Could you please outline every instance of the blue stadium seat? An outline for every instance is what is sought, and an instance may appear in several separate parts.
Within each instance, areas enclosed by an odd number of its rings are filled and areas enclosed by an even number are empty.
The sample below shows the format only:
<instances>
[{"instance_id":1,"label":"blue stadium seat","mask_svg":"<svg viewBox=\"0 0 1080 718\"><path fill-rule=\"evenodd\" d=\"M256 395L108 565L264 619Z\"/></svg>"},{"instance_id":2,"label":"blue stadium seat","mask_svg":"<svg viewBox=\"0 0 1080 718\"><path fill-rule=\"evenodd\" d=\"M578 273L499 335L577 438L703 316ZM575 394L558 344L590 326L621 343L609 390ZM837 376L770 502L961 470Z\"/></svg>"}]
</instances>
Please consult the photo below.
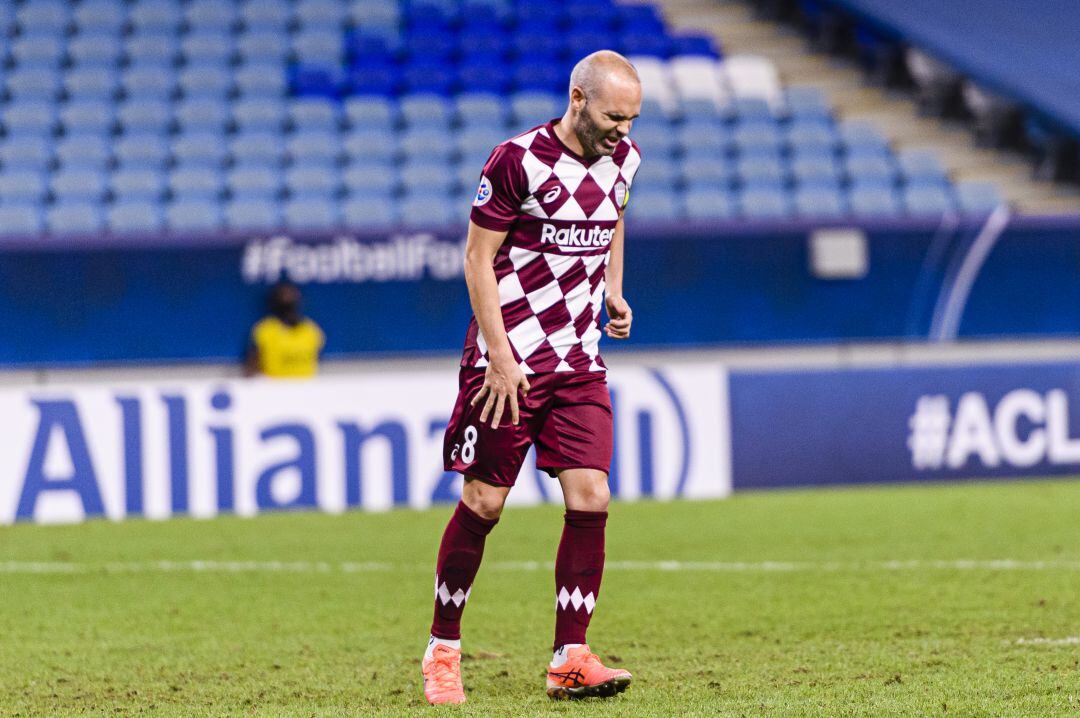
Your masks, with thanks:
<instances>
[{"instance_id":1,"label":"blue stadium seat","mask_svg":"<svg viewBox=\"0 0 1080 718\"><path fill-rule=\"evenodd\" d=\"M224 135L217 132L196 130L192 132L175 135L171 142L171 152L177 163L188 166L202 165L213 166L219 166L225 161L227 150Z\"/></svg>"},{"instance_id":2,"label":"blue stadium seat","mask_svg":"<svg viewBox=\"0 0 1080 718\"><path fill-rule=\"evenodd\" d=\"M458 63L456 79L457 86L473 91L504 95L513 83L513 69L505 62L501 54L492 56L480 55L467 55Z\"/></svg>"},{"instance_id":3,"label":"blue stadium seat","mask_svg":"<svg viewBox=\"0 0 1080 718\"><path fill-rule=\"evenodd\" d=\"M454 133L452 138L456 143L457 150L462 157L474 157L483 156L481 164L485 161L494 147L509 137L509 130L487 127L481 128L470 128Z\"/></svg>"},{"instance_id":4,"label":"blue stadium seat","mask_svg":"<svg viewBox=\"0 0 1080 718\"><path fill-rule=\"evenodd\" d=\"M859 153L860 149L864 152L873 151L880 153L889 153L889 144L873 125L867 122L855 121L847 121L839 124L837 128L842 144L849 154Z\"/></svg>"},{"instance_id":5,"label":"blue stadium seat","mask_svg":"<svg viewBox=\"0 0 1080 718\"><path fill-rule=\"evenodd\" d=\"M286 105L281 99L269 97L253 97L235 101L232 105L232 117L238 129L243 132L260 131L278 132L284 126L286 115Z\"/></svg>"},{"instance_id":6,"label":"blue stadium seat","mask_svg":"<svg viewBox=\"0 0 1080 718\"><path fill-rule=\"evenodd\" d=\"M283 226L281 203L275 200L256 198L234 198L228 202L225 208L225 223L230 229L245 230L270 230L277 229Z\"/></svg>"},{"instance_id":7,"label":"blue stadium seat","mask_svg":"<svg viewBox=\"0 0 1080 718\"><path fill-rule=\"evenodd\" d=\"M838 186L843 179L835 158L829 155L804 155L792 157L790 164L791 174L795 184L800 187L822 186L831 187Z\"/></svg>"},{"instance_id":8,"label":"blue stadium seat","mask_svg":"<svg viewBox=\"0 0 1080 718\"><path fill-rule=\"evenodd\" d=\"M288 71L290 91L297 97L322 97L336 100L345 84L345 74L341 67L336 65L316 64L306 62L291 65Z\"/></svg>"},{"instance_id":9,"label":"blue stadium seat","mask_svg":"<svg viewBox=\"0 0 1080 718\"><path fill-rule=\"evenodd\" d=\"M353 162L345 168L342 174L343 183L349 196L369 195L373 193L388 196L397 190L400 184L398 169L395 164L374 162Z\"/></svg>"},{"instance_id":10,"label":"blue stadium seat","mask_svg":"<svg viewBox=\"0 0 1080 718\"><path fill-rule=\"evenodd\" d=\"M124 47L118 37L112 33L91 32L70 38L67 47L67 52L75 68L105 67L113 70L118 63Z\"/></svg>"},{"instance_id":11,"label":"blue stadium seat","mask_svg":"<svg viewBox=\"0 0 1080 718\"><path fill-rule=\"evenodd\" d=\"M224 181L223 174L219 169L202 165L196 166L181 166L173 167L169 174L169 187L174 196L181 197L189 197L214 198L221 194L224 187Z\"/></svg>"},{"instance_id":12,"label":"blue stadium seat","mask_svg":"<svg viewBox=\"0 0 1080 718\"><path fill-rule=\"evenodd\" d=\"M682 173L684 183L688 190L709 188L713 189L726 188L732 183L732 169L726 160L714 157L688 156L679 163Z\"/></svg>"},{"instance_id":13,"label":"blue stadium seat","mask_svg":"<svg viewBox=\"0 0 1080 718\"><path fill-rule=\"evenodd\" d=\"M669 189L659 188L644 188L633 192L627 208L628 213L636 220L647 221L673 221L679 219L683 214L683 208L679 196Z\"/></svg>"},{"instance_id":14,"label":"blue stadium seat","mask_svg":"<svg viewBox=\"0 0 1080 718\"><path fill-rule=\"evenodd\" d=\"M339 133L335 131L318 130L310 131L303 130L296 132L288 138L286 146L287 155L294 162L309 160L331 163L337 162L343 154L343 147Z\"/></svg>"},{"instance_id":15,"label":"blue stadium seat","mask_svg":"<svg viewBox=\"0 0 1080 718\"><path fill-rule=\"evenodd\" d=\"M176 73L170 66L162 64L142 65L129 67L121 75L121 85L127 97L134 99L144 100L151 99L166 100L172 96L176 88Z\"/></svg>"},{"instance_id":16,"label":"blue stadium seat","mask_svg":"<svg viewBox=\"0 0 1080 718\"><path fill-rule=\"evenodd\" d=\"M829 152L834 152L837 145L837 138L834 127L830 123L811 120L792 120L788 125L785 132L785 138L788 145L793 151L814 149Z\"/></svg>"},{"instance_id":17,"label":"blue stadium seat","mask_svg":"<svg viewBox=\"0 0 1080 718\"><path fill-rule=\"evenodd\" d=\"M636 193L639 189L653 191L667 191L677 184L682 173L677 162L671 160L658 157L642 163L634 179L634 192Z\"/></svg>"},{"instance_id":18,"label":"blue stadium seat","mask_svg":"<svg viewBox=\"0 0 1080 718\"><path fill-rule=\"evenodd\" d=\"M148 168L159 168L164 166L169 157L169 145L163 133L159 132L140 132L136 131L119 138L114 143L114 156L122 166Z\"/></svg>"},{"instance_id":19,"label":"blue stadium seat","mask_svg":"<svg viewBox=\"0 0 1080 718\"><path fill-rule=\"evenodd\" d=\"M728 219L734 216L735 209L729 193L723 189L718 187L709 188L697 187L687 191L684 195L687 218L695 220L711 220Z\"/></svg>"},{"instance_id":20,"label":"blue stadium seat","mask_svg":"<svg viewBox=\"0 0 1080 718\"><path fill-rule=\"evenodd\" d=\"M4 168L0 175L0 202L37 203L43 200L47 191L47 187L44 173L33 169Z\"/></svg>"},{"instance_id":21,"label":"blue stadium seat","mask_svg":"<svg viewBox=\"0 0 1080 718\"><path fill-rule=\"evenodd\" d=\"M736 97L731 101L730 106L737 122L753 125L774 125L776 120L769 104L763 99L752 97Z\"/></svg>"},{"instance_id":22,"label":"blue stadium seat","mask_svg":"<svg viewBox=\"0 0 1080 718\"><path fill-rule=\"evenodd\" d=\"M786 170L778 157L760 156L751 157L739 157L736 161L736 174L740 182L744 184L764 183L780 185L786 181Z\"/></svg>"},{"instance_id":23,"label":"blue stadium seat","mask_svg":"<svg viewBox=\"0 0 1080 718\"><path fill-rule=\"evenodd\" d=\"M455 114L459 124L463 127L495 127L500 129L504 128L508 120L509 108L502 98L497 95L489 93L463 93L455 98L454 102Z\"/></svg>"},{"instance_id":24,"label":"blue stadium seat","mask_svg":"<svg viewBox=\"0 0 1080 718\"><path fill-rule=\"evenodd\" d=\"M470 202L475 195L473 194L477 189L480 179L482 165L471 162L460 162L456 167L454 172L459 192L469 191Z\"/></svg>"},{"instance_id":25,"label":"blue stadium seat","mask_svg":"<svg viewBox=\"0 0 1080 718\"><path fill-rule=\"evenodd\" d=\"M208 197L184 197L174 199L167 204L166 211L166 223L169 230L180 233L187 232L214 231L221 228L225 223L220 203L216 199ZM276 209L276 203L266 202L269 206L266 210L270 217Z\"/></svg>"},{"instance_id":26,"label":"blue stadium seat","mask_svg":"<svg viewBox=\"0 0 1080 718\"><path fill-rule=\"evenodd\" d=\"M84 0L75 7L73 14L73 19L81 35L85 33L101 33L118 34L122 29L127 19L127 12L128 8L126 4L115 0Z\"/></svg>"},{"instance_id":27,"label":"blue stadium seat","mask_svg":"<svg viewBox=\"0 0 1080 718\"><path fill-rule=\"evenodd\" d=\"M169 67L179 59L180 43L176 36L171 30L167 32L149 32L133 34L125 39L123 48L125 57L133 68L152 66Z\"/></svg>"},{"instance_id":28,"label":"blue stadium seat","mask_svg":"<svg viewBox=\"0 0 1080 718\"><path fill-rule=\"evenodd\" d=\"M855 186L848 191L848 204L853 215L865 217L895 217L901 213L901 207L895 192L891 188L879 186Z\"/></svg>"},{"instance_id":29,"label":"blue stadium seat","mask_svg":"<svg viewBox=\"0 0 1080 718\"><path fill-rule=\"evenodd\" d=\"M511 112L514 119L530 127L542 124L553 118L561 116L564 110L562 98L547 92L526 92L514 93L510 98Z\"/></svg>"},{"instance_id":30,"label":"blue stadium seat","mask_svg":"<svg viewBox=\"0 0 1080 718\"><path fill-rule=\"evenodd\" d=\"M642 125L635 123L632 129L630 136L641 148L645 156L651 159L656 156L668 156L681 151L686 151L679 141L672 126L664 122L652 122Z\"/></svg>"},{"instance_id":31,"label":"blue stadium seat","mask_svg":"<svg viewBox=\"0 0 1080 718\"><path fill-rule=\"evenodd\" d=\"M28 169L40 172L46 169L52 159L53 151L53 143L51 139L38 134L10 135L0 142L0 163L6 169Z\"/></svg>"},{"instance_id":32,"label":"blue stadium seat","mask_svg":"<svg viewBox=\"0 0 1080 718\"><path fill-rule=\"evenodd\" d=\"M59 66L65 52L65 43L62 35L58 34L53 30L43 32L31 33L22 35L13 40L10 45L10 55L16 65L21 68L26 67L36 67L53 69Z\"/></svg>"},{"instance_id":33,"label":"blue stadium seat","mask_svg":"<svg viewBox=\"0 0 1080 718\"><path fill-rule=\"evenodd\" d=\"M938 216L955 210L954 204L946 185L926 183L906 186L902 193L904 205L908 214L914 216Z\"/></svg>"},{"instance_id":34,"label":"blue stadium seat","mask_svg":"<svg viewBox=\"0 0 1080 718\"><path fill-rule=\"evenodd\" d=\"M728 154L732 146L732 138L722 123L713 119L712 121L700 121L692 123L687 122L677 126L674 132L674 138L678 152L686 156L724 157Z\"/></svg>"},{"instance_id":35,"label":"blue stadium seat","mask_svg":"<svg viewBox=\"0 0 1080 718\"><path fill-rule=\"evenodd\" d=\"M18 134L24 132L32 132L43 133L52 132L56 125L57 114L55 104L50 101L26 101L22 102L9 102L2 112L2 122L8 134Z\"/></svg>"},{"instance_id":36,"label":"blue stadium seat","mask_svg":"<svg viewBox=\"0 0 1080 718\"><path fill-rule=\"evenodd\" d=\"M284 210L285 226L291 229L305 230L316 229L326 229L340 226L341 220L338 202L320 195L304 195L290 198L285 204Z\"/></svg>"},{"instance_id":37,"label":"blue stadium seat","mask_svg":"<svg viewBox=\"0 0 1080 718\"><path fill-rule=\"evenodd\" d=\"M738 124L731 133L737 153L756 153L762 151L779 154L782 144L782 140L777 124L770 122L747 122Z\"/></svg>"},{"instance_id":38,"label":"blue stadium seat","mask_svg":"<svg viewBox=\"0 0 1080 718\"><path fill-rule=\"evenodd\" d=\"M444 128L449 126L452 116L449 104L446 99L438 95L428 94L415 94L403 97L399 103L399 107L402 119L408 127L427 127Z\"/></svg>"},{"instance_id":39,"label":"blue stadium seat","mask_svg":"<svg viewBox=\"0 0 1080 718\"><path fill-rule=\"evenodd\" d=\"M194 131L223 132L226 125L230 119L230 113L226 104L215 100L203 98L190 98L179 101L176 106L176 119L181 131L188 132Z\"/></svg>"},{"instance_id":40,"label":"blue stadium seat","mask_svg":"<svg viewBox=\"0 0 1080 718\"><path fill-rule=\"evenodd\" d=\"M46 228L49 233L59 235L70 234L74 235L89 234L94 234L102 231L105 226L105 220L101 205L96 202L82 201L75 202L61 202L53 205L46 211Z\"/></svg>"},{"instance_id":41,"label":"blue stadium seat","mask_svg":"<svg viewBox=\"0 0 1080 718\"><path fill-rule=\"evenodd\" d=\"M21 5L16 12L16 19L22 31L28 33L36 31L47 32L66 27L70 20L70 6L60 0L35 0Z\"/></svg>"},{"instance_id":42,"label":"blue stadium seat","mask_svg":"<svg viewBox=\"0 0 1080 718\"><path fill-rule=\"evenodd\" d=\"M287 189L294 195L314 195L327 196L337 193L341 186L341 179L339 169L330 163L321 163L305 162L291 167L285 172L285 181Z\"/></svg>"},{"instance_id":43,"label":"blue stadium seat","mask_svg":"<svg viewBox=\"0 0 1080 718\"><path fill-rule=\"evenodd\" d=\"M449 160L453 150L451 135L444 130L432 128L408 129L399 135L400 147L406 161L435 161L445 162Z\"/></svg>"},{"instance_id":44,"label":"blue stadium seat","mask_svg":"<svg viewBox=\"0 0 1080 718\"><path fill-rule=\"evenodd\" d=\"M777 186L760 185L743 188L738 197L741 215L748 219L778 219L790 216L792 208L788 192Z\"/></svg>"},{"instance_id":45,"label":"blue stadium seat","mask_svg":"<svg viewBox=\"0 0 1080 718\"><path fill-rule=\"evenodd\" d=\"M185 12L185 19L187 24L192 30L201 31L209 30L220 31L230 31L238 19L237 4L218 0L192 0L187 6ZM246 7L252 3L245 3Z\"/></svg>"},{"instance_id":46,"label":"blue stadium seat","mask_svg":"<svg viewBox=\"0 0 1080 718\"><path fill-rule=\"evenodd\" d=\"M164 172L155 167L120 167L113 171L109 179L109 190L116 199L157 199L163 196L166 186L166 177Z\"/></svg>"},{"instance_id":47,"label":"blue stadium seat","mask_svg":"<svg viewBox=\"0 0 1080 718\"><path fill-rule=\"evenodd\" d=\"M45 101L54 99L58 94L61 88L61 75L57 69L42 67L29 67L27 68L16 68L8 73L5 84L8 91L16 101Z\"/></svg>"},{"instance_id":48,"label":"blue stadium seat","mask_svg":"<svg viewBox=\"0 0 1080 718\"><path fill-rule=\"evenodd\" d=\"M336 131L340 124L340 105L335 101L320 97L306 97L291 100L287 107L289 120L294 127L309 130Z\"/></svg>"},{"instance_id":49,"label":"blue stadium seat","mask_svg":"<svg viewBox=\"0 0 1080 718\"><path fill-rule=\"evenodd\" d=\"M850 181L854 183L863 182L870 182L888 184L893 184L896 180L896 169L891 159L884 156L867 155L863 156L848 156L846 160L846 170Z\"/></svg>"},{"instance_id":50,"label":"blue stadium seat","mask_svg":"<svg viewBox=\"0 0 1080 718\"><path fill-rule=\"evenodd\" d=\"M284 33L292 17L292 6L288 0L249 0L241 5L240 14L244 27L249 30L264 30Z\"/></svg>"},{"instance_id":51,"label":"blue stadium seat","mask_svg":"<svg viewBox=\"0 0 1080 718\"><path fill-rule=\"evenodd\" d=\"M284 66L274 62L260 61L239 67L235 70L234 77L236 86L241 97L248 98L275 98L282 97L287 91L287 80Z\"/></svg>"},{"instance_id":52,"label":"blue stadium seat","mask_svg":"<svg viewBox=\"0 0 1080 718\"><path fill-rule=\"evenodd\" d=\"M929 182L944 183L948 181L947 175L936 154L929 150L907 150L898 153L897 159L904 181L910 183Z\"/></svg>"},{"instance_id":53,"label":"blue stadium seat","mask_svg":"<svg viewBox=\"0 0 1080 718\"><path fill-rule=\"evenodd\" d=\"M794 193L794 201L796 212L799 216L810 218L834 218L843 216L846 212L841 191L836 187L830 187L822 185L812 185L797 188Z\"/></svg>"},{"instance_id":54,"label":"blue stadium seat","mask_svg":"<svg viewBox=\"0 0 1080 718\"><path fill-rule=\"evenodd\" d=\"M1005 203L996 186L989 182L958 182L954 188L958 207L963 214L974 216L986 215L992 212L998 207Z\"/></svg>"},{"instance_id":55,"label":"blue stadium seat","mask_svg":"<svg viewBox=\"0 0 1080 718\"><path fill-rule=\"evenodd\" d=\"M399 203L399 221L402 226L408 228L416 228L439 227L447 226L459 216L454 206L448 196L438 195L411 195L407 193Z\"/></svg>"},{"instance_id":56,"label":"blue stadium seat","mask_svg":"<svg viewBox=\"0 0 1080 718\"><path fill-rule=\"evenodd\" d=\"M318 28L337 29L345 22L347 15L346 5L336 0L299 0L295 7L295 16L301 28Z\"/></svg>"},{"instance_id":57,"label":"blue stadium seat","mask_svg":"<svg viewBox=\"0 0 1080 718\"><path fill-rule=\"evenodd\" d=\"M59 117L66 133L70 134L84 132L91 132L106 134L112 131L115 121L115 104L112 100L97 99L69 101L61 107Z\"/></svg>"},{"instance_id":58,"label":"blue stadium seat","mask_svg":"<svg viewBox=\"0 0 1080 718\"><path fill-rule=\"evenodd\" d=\"M291 44L291 49L298 62L336 67L341 65L344 60L344 39L342 31L338 28L315 28L306 30L302 29L292 35Z\"/></svg>"},{"instance_id":59,"label":"blue stadium seat","mask_svg":"<svg viewBox=\"0 0 1080 718\"><path fill-rule=\"evenodd\" d=\"M0 203L0 225L6 235L37 235L42 233L44 229L44 218L41 205L31 203L6 203Z\"/></svg>"},{"instance_id":60,"label":"blue stadium seat","mask_svg":"<svg viewBox=\"0 0 1080 718\"><path fill-rule=\"evenodd\" d=\"M350 196L344 202L342 208L344 224L349 227L363 230L368 229L386 229L394 226L398 223L397 202L389 196L379 196L367 195L365 196Z\"/></svg>"},{"instance_id":61,"label":"blue stadium seat","mask_svg":"<svg viewBox=\"0 0 1080 718\"><path fill-rule=\"evenodd\" d=\"M125 201L113 203L107 210L107 224L110 231L115 233L156 232L161 230L164 226L164 215L161 204L155 201L135 200Z\"/></svg>"},{"instance_id":62,"label":"blue stadium seat","mask_svg":"<svg viewBox=\"0 0 1080 718\"><path fill-rule=\"evenodd\" d=\"M344 145L348 157L358 159L384 160L388 161L396 156L398 151L398 137L396 133L386 130L369 130L359 129L351 132L346 136Z\"/></svg>"},{"instance_id":63,"label":"blue stadium seat","mask_svg":"<svg viewBox=\"0 0 1080 718\"><path fill-rule=\"evenodd\" d=\"M87 200L100 201L104 196L107 189L107 179L105 174L101 169L78 166L58 169L50 175L49 188L55 197L70 200Z\"/></svg>"},{"instance_id":64,"label":"blue stadium seat","mask_svg":"<svg viewBox=\"0 0 1080 718\"><path fill-rule=\"evenodd\" d=\"M186 97L206 97L223 101L232 89L233 83L232 73L229 68L215 65L194 64L188 66L181 71L179 77L179 85L181 90Z\"/></svg>"},{"instance_id":65,"label":"blue stadium seat","mask_svg":"<svg viewBox=\"0 0 1080 718\"><path fill-rule=\"evenodd\" d=\"M111 143L106 135L99 133L83 133L67 135L57 142L55 153L61 166L67 168L104 169L111 159Z\"/></svg>"},{"instance_id":66,"label":"blue stadium seat","mask_svg":"<svg viewBox=\"0 0 1080 718\"><path fill-rule=\"evenodd\" d=\"M284 186L284 179L280 170L275 166L266 164L250 163L238 164L229 170L227 177L227 187L234 198L245 197L271 198L279 195Z\"/></svg>"},{"instance_id":67,"label":"blue stadium seat","mask_svg":"<svg viewBox=\"0 0 1080 718\"><path fill-rule=\"evenodd\" d=\"M281 34L273 30L260 28L248 31L238 37L236 48L239 55L245 64L253 64L262 62L282 65L287 57L289 49L287 43L283 42Z\"/></svg>"},{"instance_id":68,"label":"blue stadium seat","mask_svg":"<svg viewBox=\"0 0 1080 718\"><path fill-rule=\"evenodd\" d=\"M129 19L136 31L164 31L175 32L181 23L182 15L179 2L172 0L142 0L134 5L129 12Z\"/></svg>"},{"instance_id":69,"label":"blue stadium seat","mask_svg":"<svg viewBox=\"0 0 1080 718\"><path fill-rule=\"evenodd\" d=\"M224 67L231 63L237 50L235 42L231 33L215 31L193 31L184 36L180 44L180 50L184 60L190 65L208 64Z\"/></svg>"},{"instance_id":70,"label":"blue stadium seat","mask_svg":"<svg viewBox=\"0 0 1080 718\"><path fill-rule=\"evenodd\" d=\"M285 144L282 135L276 131L262 130L239 132L229 140L229 152L234 162L241 163L254 162L277 165L283 161L285 153Z\"/></svg>"},{"instance_id":71,"label":"blue stadium seat","mask_svg":"<svg viewBox=\"0 0 1080 718\"><path fill-rule=\"evenodd\" d=\"M410 163L403 164L400 170L400 175L405 193L423 191L444 194L451 192L455 185L455 178L453 170L449 164L440 162L417 161Z\"/></svg>"},{"instance_id":72,"label":"blue stadium seat","mask_svg":"<svg viewBox=\"0 0 1080 718\"><path fill-rule=\"evenodd\" d=\"M350 97L344 101L344 110L348 126L354 129L390 129L396 124L397 114L395 105L391 100L381 97L365 96L367 97Z\"/></svg>"}]
</instances>

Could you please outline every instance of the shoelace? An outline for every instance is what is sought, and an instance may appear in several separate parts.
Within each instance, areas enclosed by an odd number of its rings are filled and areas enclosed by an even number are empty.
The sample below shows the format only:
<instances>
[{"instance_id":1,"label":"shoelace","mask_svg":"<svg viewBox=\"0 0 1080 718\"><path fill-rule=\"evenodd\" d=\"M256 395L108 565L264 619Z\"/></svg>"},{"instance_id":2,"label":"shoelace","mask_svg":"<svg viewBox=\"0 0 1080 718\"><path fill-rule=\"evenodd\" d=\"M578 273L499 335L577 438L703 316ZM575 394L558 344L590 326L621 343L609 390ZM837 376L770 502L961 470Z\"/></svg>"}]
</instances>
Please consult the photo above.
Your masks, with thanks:
<instances>
[{"instance_id":1,"label":"shoelace","mask_svg":"<svg viewBox=\"0 0 1080 718\"><path fill-rule=\"evenodd\" d=\"M456 688L458 684L458 676L455 670L456 659L452 656L434 658L433 664L432 679L440 688Z\"/></svg>"}]
</instances>

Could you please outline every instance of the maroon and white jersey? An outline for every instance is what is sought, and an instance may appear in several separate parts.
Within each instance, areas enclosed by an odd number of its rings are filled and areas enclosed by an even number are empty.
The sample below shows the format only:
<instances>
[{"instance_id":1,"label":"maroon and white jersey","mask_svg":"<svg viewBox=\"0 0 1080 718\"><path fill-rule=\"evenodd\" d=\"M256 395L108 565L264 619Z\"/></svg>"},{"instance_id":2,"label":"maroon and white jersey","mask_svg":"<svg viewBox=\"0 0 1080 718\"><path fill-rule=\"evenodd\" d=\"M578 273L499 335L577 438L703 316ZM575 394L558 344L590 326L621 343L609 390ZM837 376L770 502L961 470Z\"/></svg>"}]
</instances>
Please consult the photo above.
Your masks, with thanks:
<instances>
[{"instance_id":1,"label":"maroon and white jersey","mask_svg":"<svg viewBox=\"0 0 1080 718\"><path fill-rule=\"evenodd\" d=\"M609 247L641 158L637 145L625 137L612 155L584 159L565 146L554 132L554 120L497 145L485 166L471 213L472 222L488 230L509 232L493 261L505 328L516 359L525 374L578 371L605 371L599 353L599 315L603 302ZM473 316L466 337L462 367L486 367L489 362L486 343Z\"/></svg>"}]
</instances>

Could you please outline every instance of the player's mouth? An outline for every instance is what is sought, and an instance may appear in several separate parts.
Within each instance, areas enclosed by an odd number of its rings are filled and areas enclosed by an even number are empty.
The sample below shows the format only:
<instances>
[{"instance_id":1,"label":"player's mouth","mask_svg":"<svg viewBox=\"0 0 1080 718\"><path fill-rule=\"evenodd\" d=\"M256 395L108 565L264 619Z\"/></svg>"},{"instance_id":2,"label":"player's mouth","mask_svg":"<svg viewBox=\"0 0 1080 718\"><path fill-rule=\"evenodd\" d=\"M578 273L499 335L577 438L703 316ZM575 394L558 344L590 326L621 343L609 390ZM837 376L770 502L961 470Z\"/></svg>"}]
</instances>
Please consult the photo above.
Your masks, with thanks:
<instances>
[{"instance_id":1,"label":"player's mouth","mask_svg":"<svg viewBox=\"0 0 1080 718\"><path fill-rule=\"evenodd\" d=\"M618 146L620 139L617 135L614 137L603 137L602 143L605 148L610 150L614 150Z\"/></svg>"}]
</instances>

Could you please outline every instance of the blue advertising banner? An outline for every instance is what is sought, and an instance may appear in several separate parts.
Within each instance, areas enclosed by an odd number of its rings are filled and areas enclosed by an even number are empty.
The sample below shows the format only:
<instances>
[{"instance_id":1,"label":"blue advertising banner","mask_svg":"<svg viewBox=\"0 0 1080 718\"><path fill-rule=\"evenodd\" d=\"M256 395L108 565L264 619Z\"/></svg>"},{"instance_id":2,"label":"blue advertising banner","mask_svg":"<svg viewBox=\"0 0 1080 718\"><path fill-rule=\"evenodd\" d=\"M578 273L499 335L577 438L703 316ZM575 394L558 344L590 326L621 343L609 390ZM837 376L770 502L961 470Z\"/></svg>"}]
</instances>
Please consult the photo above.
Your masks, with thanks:
<instances>
[{"instance_id":1,"label":"blue advertising banner","mask_svg":"<svg viewBox=\"0 0 1080 718\"><path fill-rule=\"evenodd\" d=\"M994 366L775 372L733 372L730 376L733 486L737 489L995 477L1021 477L1080 474L1080 363Z\"/></svg>"},{"instance_id":2,"label":"blue advertising banner","mask_svg":"<svg viewBox=\"0 0 1080 718\"><path fill-rule=\"evenodd\" d=\"M264 312L267 288L278 279L291 279L303 288L307 313L325 329L327 357L457 351L461 346L470 311L463 273L462 235L416 232L369 235L348 233L204 237L97 238L93 242L49 240L6 242L0 247L0 366L38 366L128 362L239 360L251 327ZM1080 223L1006 219L975 226L889 223L853 230L858 270L847 276L828 278L815 269L815 226L791 223L651 227L630 225L625 254L625 293L636 313L631 347L692 347L769 342L816 342L895 339L928 340L967 337L1074 335L1080 333L1080 273Z\"/></svg>"}]
</instances>

